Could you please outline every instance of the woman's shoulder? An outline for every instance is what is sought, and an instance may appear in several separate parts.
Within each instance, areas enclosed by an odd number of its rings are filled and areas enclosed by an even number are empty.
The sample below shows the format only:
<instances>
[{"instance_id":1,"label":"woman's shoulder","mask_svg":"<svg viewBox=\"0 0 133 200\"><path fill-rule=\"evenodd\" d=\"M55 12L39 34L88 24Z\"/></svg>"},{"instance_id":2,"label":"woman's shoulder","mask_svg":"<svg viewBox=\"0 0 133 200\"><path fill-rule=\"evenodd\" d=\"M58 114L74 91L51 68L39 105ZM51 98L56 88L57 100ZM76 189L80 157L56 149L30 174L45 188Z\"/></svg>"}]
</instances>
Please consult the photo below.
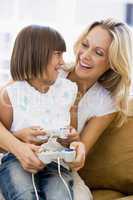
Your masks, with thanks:
<instances>
[{"instance_id":1,"label":"woman's shoulder","mask_svg":"<svg viewBox=\"0 0 133 200\"><path fill-rule=\"evenodd\" d=\"M115 99L110 92L111 91L109 91L102 86L102 85L97 82L88 90L88 92L86 94L86 100L87 102L91 102L92 105L93 103L92 107L95 107L96 106L98 110L98 107L102 108L103 107L109 107L111 106L116 107L116 104Z\"/></svg>"},{"instance_id":2,"label":"woman's shoulder","mask_svg":"<svg viewBox=\"0 0 133 200\"><path fill-rule=\"evenodd\" d=\"M96 98L100 99L98 98L103 98L110 97L111 99L111 95L110 91L109 91L100 84L97 82L88 90L88 95L93 95L94 98L98 97Z\"/></svg>"},{"instance_id":3,"label":"woman's shoulder","mask_svg":"<svg viewBox=\"0 0 133 200\"><path fill-rule=\"evenodd\" d=\"M101 85L99 83L95 83L88 91L84 97L84 101L83 102L86 109L86 111L88 107L89 109L87 110L91 110L94 116L100 116L112 113L117 111L116 103L114 97L112 97L111 93Z\"/></svg>"}]
</instances>

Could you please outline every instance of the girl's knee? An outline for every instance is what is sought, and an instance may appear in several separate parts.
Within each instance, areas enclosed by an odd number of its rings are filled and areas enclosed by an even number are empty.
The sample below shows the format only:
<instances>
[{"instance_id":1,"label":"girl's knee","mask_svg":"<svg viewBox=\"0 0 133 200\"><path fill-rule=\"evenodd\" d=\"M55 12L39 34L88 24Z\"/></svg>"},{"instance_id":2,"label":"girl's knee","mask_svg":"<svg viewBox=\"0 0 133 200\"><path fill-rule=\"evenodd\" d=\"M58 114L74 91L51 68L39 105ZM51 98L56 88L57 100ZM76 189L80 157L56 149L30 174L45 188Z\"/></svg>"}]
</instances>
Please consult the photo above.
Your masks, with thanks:
<instances>
[{"instance_id":1,"label":"girl's knee","mask_svg":"<svg viewBox=\"0 0 133 200\"><path fill-rule=\"evenodd\" d=\"M24 191L22 190L21 192L16 190L10 191L4 192L6 191L4 191L2 196L5 197L1 200L34 200L38 199L36 198L34 189L30 188L26 188L28 189Z\"/></svg>"},{"instance_id":2,"label":"girl's knee","mask_svg":"<svg viewBox=\"0 0 133 200\"><path fill-rule=\"evenodd\" d=\"M16 195L15 195L10 199L8 200L36 200L36 198L35 193L33 189L28 189L25 191L20 193L16 193Z\"/></svg>"},{"instance_id":3,"label":"girl's knee","mask_svg":"<svg viewBox=\"0 0 133 200\"><path fill-rule=\"evenodd\" d=\"M49 185L46 191L47 200L56 200L60 199L63 200L73 200L73 181L72 184L70 180L70 182L66 182L66 184L63 183L62 180L57 180L57 181L53 186L51 183L51 186Z\"/></svg>"}]
</instances>

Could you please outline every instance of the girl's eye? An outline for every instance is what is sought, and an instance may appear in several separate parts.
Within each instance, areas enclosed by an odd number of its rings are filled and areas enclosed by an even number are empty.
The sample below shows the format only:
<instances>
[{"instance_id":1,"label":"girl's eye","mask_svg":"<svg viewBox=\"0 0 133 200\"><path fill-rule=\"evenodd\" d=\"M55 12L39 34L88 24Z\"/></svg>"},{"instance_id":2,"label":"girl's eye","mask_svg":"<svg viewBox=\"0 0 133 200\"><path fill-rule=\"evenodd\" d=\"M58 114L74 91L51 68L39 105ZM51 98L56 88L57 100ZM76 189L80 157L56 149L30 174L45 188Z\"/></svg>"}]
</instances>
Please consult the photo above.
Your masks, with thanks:
<instances>
[{"instance_id":1,"label":"girl's eye","mask_svg":"<svg viewBox=\"0 0 133 200\"><path fill-rule=\"evenodd\" d=\"M62 53L63 52L57 52L59 51L55 52L54 51L54 55L60 56Z\"/></svg>"},{"instance_id":2,"label":"girl's eye","mask_svg":"<svg viewBox=\"0 0 133 200\"><path fill-rule=\"evenodd\" d=\"M54 52L55 56L56 55L60 54L60 52Z\"/></svg>"}]
</instances>

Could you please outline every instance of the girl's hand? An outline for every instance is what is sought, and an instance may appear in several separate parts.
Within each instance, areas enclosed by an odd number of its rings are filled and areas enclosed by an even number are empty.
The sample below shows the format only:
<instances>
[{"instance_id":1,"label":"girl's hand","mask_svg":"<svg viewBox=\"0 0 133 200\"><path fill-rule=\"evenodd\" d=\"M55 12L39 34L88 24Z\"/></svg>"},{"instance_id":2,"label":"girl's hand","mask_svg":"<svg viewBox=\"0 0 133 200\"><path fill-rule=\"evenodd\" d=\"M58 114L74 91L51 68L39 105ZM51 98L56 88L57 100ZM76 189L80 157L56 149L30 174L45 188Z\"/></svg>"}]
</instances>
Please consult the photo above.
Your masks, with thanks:
<instances>
[{"instance_id":1,"label":"girl's hand","mask_svg":"<svg viewBox=\"0 0 133 200\"><path fill-rule=\"evenodd\" d=\"M18 131L14 132L15 137L16 137L22 141L26 143L34 144L39 145L45 143L43 142L47 142L47 137L46 137L43 139L39 139L38 135L39 136L46 136L46 134L42 128L38 126L33 126L29 128L25 128Z\"/></svg>"},{"instance_id":2,"label":"girl's hand","mask_svg":"<svg viewBox=\"0 0 133 200\"><path fill-rule=\"evenodd\" d=\"M68 135L66 139L64 139L58 138L58 142L64 146L67 147L69 147L70 143L74 141L80 141L80 137L78 132L77 132L75 128L71 127L70 127Z\"/></svg>"},{"instance_id":3,"label":"girl's hand","mask_svg":"<svg viewBox=\"0 0 133 200\"><path fill-rule=\"evenodd\" d=\"M77 171L83 167L85 163L85 153L86 155L85 150L85 145L81 142L73 142L70 144L70 148L71 148L75 149L76 153L76 159L71 163L69 163L70 168L73 170Z\"/></svg>"}]
</instances>

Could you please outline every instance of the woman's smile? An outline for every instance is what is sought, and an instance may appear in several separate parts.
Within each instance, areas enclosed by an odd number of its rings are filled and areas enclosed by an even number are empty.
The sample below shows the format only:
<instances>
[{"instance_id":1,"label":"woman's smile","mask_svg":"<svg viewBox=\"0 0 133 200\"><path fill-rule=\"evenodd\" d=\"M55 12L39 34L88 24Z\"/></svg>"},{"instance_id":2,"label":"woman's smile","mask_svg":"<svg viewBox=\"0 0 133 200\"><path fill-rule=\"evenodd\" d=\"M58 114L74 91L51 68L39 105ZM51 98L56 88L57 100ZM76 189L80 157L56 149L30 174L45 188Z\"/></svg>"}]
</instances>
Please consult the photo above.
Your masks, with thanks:
<instances>
[{"instance_id":1,"label":"woman's smile","mask_svg":"<svg viewBox=\"0 0 133 200\"><path fill-rule=\"evenodd\" d=\"M79 66L84 69L88 69L86 70L91 69L93 68L92 64L88 64L81 60L79 60Z\"/></svg>"}]
</instances>

